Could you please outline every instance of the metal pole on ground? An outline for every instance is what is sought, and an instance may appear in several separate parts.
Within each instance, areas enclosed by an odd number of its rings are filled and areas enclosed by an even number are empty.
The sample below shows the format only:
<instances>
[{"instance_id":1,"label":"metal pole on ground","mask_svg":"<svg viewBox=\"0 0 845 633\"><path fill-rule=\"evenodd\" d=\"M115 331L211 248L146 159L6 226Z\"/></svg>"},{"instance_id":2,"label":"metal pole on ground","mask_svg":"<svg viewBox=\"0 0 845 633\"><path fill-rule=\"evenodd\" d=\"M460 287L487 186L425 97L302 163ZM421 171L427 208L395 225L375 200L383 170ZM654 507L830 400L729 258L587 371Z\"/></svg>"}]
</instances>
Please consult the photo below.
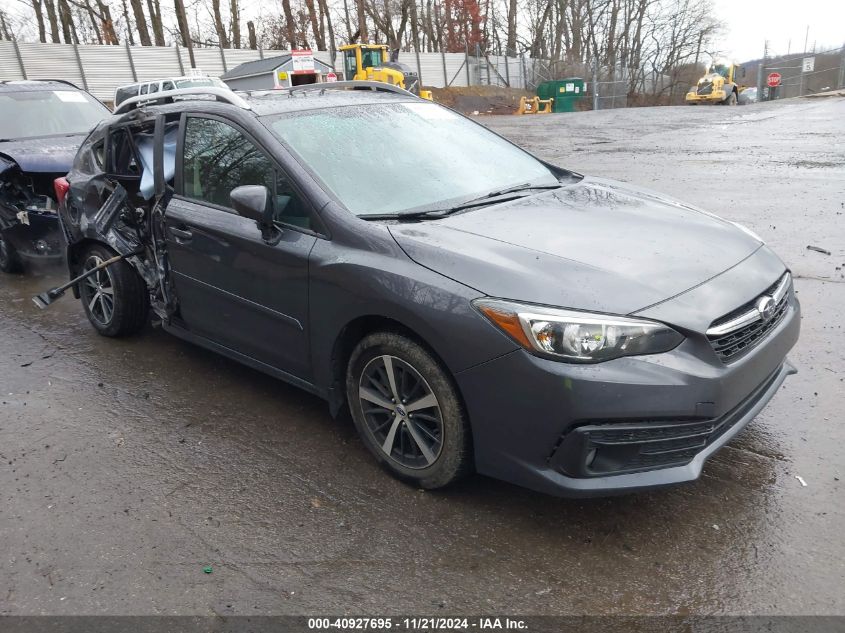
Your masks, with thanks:
<instances>
[{"instance_id":1,"label":"metal pole on ground","mask_svg":"<svg viewBox=\"0 0 845 633\"><path fill-rule=\"evenodd\" d=\"M127 56L129 63L134 83L138 81L138 77L136 69L132 55L130 46L128 42L129 41L125 41L125 45Z\"/></svg>"},{"instance_id":2,"label":"metal pole on ground","mask_svg":"<svg viewBox=\"0 0 845 633\"><path fill-rule=\"evenodd\" d=\"M468 44L465 43L465 56L466 78L468 88L471 85L470 76L469 60L468 49Z\"/></svg>"},{"instance_id":3,"label":"metal pole on ground","mask_svg":"<svg viewBox=\"0 0 845 633\"><path fill-rule=\"evenodd\" d=\"M593 110L599 110L600 106L599 99L599 83L598 64L594 61L593 68Z\"/></svg>"},{"instance_id":4,"label":"metal pole on ground","mask_svg":"<svg viewBox=\"0 0 845 633\"><path fill-rule=\"evenodd\" d=\"M180 72L180 75L185 76L185 71L181 56L180 48L178 44L176 44L175 49L177 60Z\"/></svg>"},{"instance_id":5,"label":"metal pole on ground","mask_svg":"<svg viewBox=\"0 0 845 633\"><path fill-rule=\"evenodd\" d=\"M839 75L838 88L845 88L845 45L843 45L841 55L840 62Z\"/></svg>"},{"instance_id":6,"label":"metal pole on ground","mask_svg":"<svg viewBox=\"0 0 845 633\"><path fill-rule=\"evenodd\" d=\"M88 92L88 85L84 69L79 51L77 44L73 44L73 47L75 55L80 72L83 84L83 88Z\"/></svg>"},{"instance_id":7,"label":"metal pole on ground","mask_svg":"<svg viewBox=\"0 0 845 633\"><path fill-rule=\"evenodd\" d=\"M19 65L23 79L26 80L28 79L25 67L20 50L17 40L13 38L13 46Z\"/></svg>"}]
</instances>

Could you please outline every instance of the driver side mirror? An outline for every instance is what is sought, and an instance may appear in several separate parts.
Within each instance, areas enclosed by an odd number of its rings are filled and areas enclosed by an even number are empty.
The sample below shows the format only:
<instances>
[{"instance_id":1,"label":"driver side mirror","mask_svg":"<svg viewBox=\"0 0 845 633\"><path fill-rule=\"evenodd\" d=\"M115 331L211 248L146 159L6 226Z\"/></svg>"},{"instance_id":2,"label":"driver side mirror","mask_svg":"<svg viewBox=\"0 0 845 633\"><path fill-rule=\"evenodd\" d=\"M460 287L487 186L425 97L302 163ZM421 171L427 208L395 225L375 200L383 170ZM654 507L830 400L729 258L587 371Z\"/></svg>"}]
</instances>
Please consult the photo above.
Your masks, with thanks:
<instances>
[{"instance_id":1,"label":"driver side mirror","mask_svg":"<svg viewBox=\"0 0 845 633\"><path fill-rule=\"evenodd\" d=\"M242 185L230 191L230 198L233 209L240 216L256 221L262 230L268 228L272 225L273 209L270 192L266 186L260 185Z\"/></svg>"}]
</instances>

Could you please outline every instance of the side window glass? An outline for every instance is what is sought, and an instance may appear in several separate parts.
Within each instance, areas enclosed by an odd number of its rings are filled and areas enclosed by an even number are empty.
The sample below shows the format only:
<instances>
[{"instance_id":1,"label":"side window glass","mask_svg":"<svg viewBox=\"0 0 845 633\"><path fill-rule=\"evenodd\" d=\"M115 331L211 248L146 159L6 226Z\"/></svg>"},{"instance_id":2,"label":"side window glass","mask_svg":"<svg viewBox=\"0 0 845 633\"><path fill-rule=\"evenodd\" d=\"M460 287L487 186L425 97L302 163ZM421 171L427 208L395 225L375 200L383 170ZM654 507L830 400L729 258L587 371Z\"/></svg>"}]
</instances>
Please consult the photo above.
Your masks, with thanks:
<instances>
[{"instance_id":1,"label":"side window glass","mask_svg":"<svg viewBox=\"0 0 845 633\"><path fill-rule=\"evenodd\" d=\"M184 142L183 169L183 191L187 197L231 208L229 193L235 188L242 185L265 185L273 192L275 188L275 169L270 160L250 141L237 130L226 123L211 119L188 117Z\"/></svg>"},{"instance_id":2,"label":"side window glass","mask_svg":"<svg viewBox=\"0 0 845 633\"><path fill-rule=\"evenodd\" d=\"M151 83L149 89L149 93L151 94L159 91L159 84L157 83Z\"/></svg>"},{"instance_id":3,"label":"side window glass","mask_svg":"<svg viewBox=\"0 0 845 633\"><path fill-rule=\"evenodd\" d=\"M148 84L144 84L141 88L140 93L142 95L146 95L148 92L149 85Z\"/></svg>"},{"instance_id":4,"label":"side window glass","mask_svg":"<svg viewBox=\"0 0 845 633\"><path fill-rule=\"evenodd\" d=\"M135 178L140 177L140 169L126 130L124 129L117 129L111 131L110 138L110 144L108 150L108 157L109 163L107 167L107 172L115 176L122 177Z\"/></svg>"},{"instance_id":5,"label":"side window glass","mask_svg":"<svg viewBox=\"0 0 845 633\"><path fill-rule=\"evenodd\" d=\"M162 84L162 90L169 91L167 90L172 90L174 89L174 85L171 81L167 81Z\"/></svg>"},{"instance_id":6,"label":"side window glass","mask_svg":"<svg viewBox=\"0 0 845 633\"><path fill-rule=\"evenodd\" d=\"M288 178L283 173L278 172L276 178L276 186L274 200L274 221L279 224L290 225L307 229L312 229L311 215L306 205L295 191Z\"/></svg>"}]
</instances>

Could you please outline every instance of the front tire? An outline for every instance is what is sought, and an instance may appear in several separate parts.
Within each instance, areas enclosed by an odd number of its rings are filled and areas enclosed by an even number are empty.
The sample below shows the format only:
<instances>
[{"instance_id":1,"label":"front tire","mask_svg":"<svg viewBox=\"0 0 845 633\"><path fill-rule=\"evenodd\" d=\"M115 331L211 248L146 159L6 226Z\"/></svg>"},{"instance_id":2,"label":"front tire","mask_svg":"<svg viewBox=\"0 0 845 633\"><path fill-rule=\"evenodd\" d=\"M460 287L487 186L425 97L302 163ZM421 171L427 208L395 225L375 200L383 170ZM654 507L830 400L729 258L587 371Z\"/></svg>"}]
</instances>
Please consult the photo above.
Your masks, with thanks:
<instances>
[{"instance_id":1,"label":"front tire","mask_svg":"<svg viewBox=\"0 0 845 633\"><path fill-rule=\"evenodd\" d=\"M451 377L430 352L408 337L393 332L380 332L366 336L352 351L347 370L347 397L354 422L365 445L393 475L427 489L441 488L458 480L471 469L471 435L466 416Z\"/></svg>"},{"instance_id":2,"label":"front tire","mask_svg":"<svg viewBox=\"0 0 845 633\"><path fill-rule=\"evenodd\" d=\"M7 273L19 273L23 271L23 266L17 251L11 243L7 240L2 231L0 231L0 271Z\"/></svg>"},{"instance_id":3,"label":"front tire","mask_svg":"<svg viewBox=\"0 0 845 633\"><path fill-rule=\"evenodd\" d=\"M145 283L133 268L125 260L121 260L79 282L80 297L87 317L99 334L109 337L121 337L137 333L146 323L149 310L148 293ZM89 247L83 254L81 272L85 272L115 256L114 252L102 245L97 244Z\"/></svg>"}]
</instances>

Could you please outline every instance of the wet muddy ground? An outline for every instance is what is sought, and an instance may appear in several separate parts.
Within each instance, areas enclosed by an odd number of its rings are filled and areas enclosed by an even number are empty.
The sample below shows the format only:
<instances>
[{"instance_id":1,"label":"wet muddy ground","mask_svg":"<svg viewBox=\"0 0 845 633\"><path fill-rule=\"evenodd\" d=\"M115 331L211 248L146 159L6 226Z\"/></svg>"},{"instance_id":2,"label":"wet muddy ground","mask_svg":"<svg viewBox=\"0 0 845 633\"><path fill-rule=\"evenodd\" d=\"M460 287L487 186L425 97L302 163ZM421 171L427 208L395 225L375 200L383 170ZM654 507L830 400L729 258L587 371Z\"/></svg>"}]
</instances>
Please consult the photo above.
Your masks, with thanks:
<instances>
[{"instance_id":1,"label":"wet muddy ground","mask_svg":"<svg viewBox=\"0 0 845 633\"><path fill-rule=\"evenodd\" d=\"M332 420L321 400L151 328L136 338L118 341L101 338L89 327L78 303L67 297L45 312L37 311L29 297L60 280L60 270L0 278L0 613L98 614L457 613L613 614L689 613L842 614L845 610L845 335L845 98L732 108L660 108L550 116L486 118L482 121L550 160L577 170L651 186L746 224L769 242L792 267L804 313L802 338L791 356L799 371L744 433L715 456L695 484L645 494L584 501L553 499L479 476L445 492L421 492L387 477L372 461L348 422ZM807 244L826 248L830 256L806 249Z\"/></svg>"}]
</instances>

